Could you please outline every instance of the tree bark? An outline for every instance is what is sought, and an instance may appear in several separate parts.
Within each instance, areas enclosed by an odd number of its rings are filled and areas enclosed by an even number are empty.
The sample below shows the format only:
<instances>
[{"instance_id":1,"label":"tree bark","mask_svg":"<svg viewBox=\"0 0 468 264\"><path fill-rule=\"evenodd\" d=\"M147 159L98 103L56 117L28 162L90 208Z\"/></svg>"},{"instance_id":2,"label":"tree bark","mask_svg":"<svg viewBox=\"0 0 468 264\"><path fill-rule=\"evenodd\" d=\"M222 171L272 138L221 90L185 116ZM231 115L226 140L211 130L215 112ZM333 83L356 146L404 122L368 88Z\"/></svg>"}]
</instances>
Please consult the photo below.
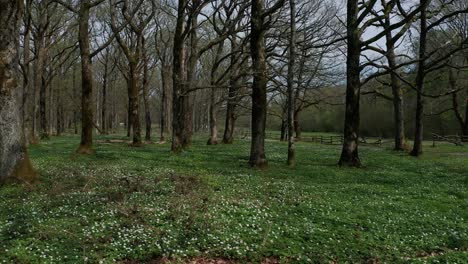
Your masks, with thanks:
<instances>
[{"instance_id":1,"label":"tree bark","mask_svg":"<svg viewBox=\"0 0 468 264\"><path fill-rule=\"evenodd\" d=\"M453 92L452 94L452 107L456 118L460 126L461 130L461 135L466 136L468 136L468 95L465 99L465 118L463 118L462 114L459 109L458 98L458 92ZM457 79L455 75L454 76L454 71L453 69L449 69L449 82L450 88L452 91L456 91L457 89ZM467 91L467 96L468 94L468 89Z\"/></svg>"},{"instance_id":2,"label":"tree bark","mask_svg":"<svg viewBox=\"0 0 468 264\"><path fill-rule=\"evenodd\" d=\"M184 34L185 12L186 0L179 0L176 26L174 35L173 56L173 124L172 141L171 150L174 152L181 152L184 148L184 121L186 106L187 105L186 100L187 95L185 94L186 90L186 73L184 65L185 63Z\"/></svg>"},{"instance_id":3,"label":"tree bark","mask_svg":"<svg viewBox=\"0 0 468 264\"><path fill-rule=\"evenodd\" d=\"M299 120L302 109L296 109L295 113L294 114L294 128L296 137L295 140L297 141L301 141L302 139L302 130L300 120Z\"/></svg>"},{"instance_id":4,"label":"tree bark","mask_svg":"<svg viewBox=\"0 0 468 264\"><path fill-rule=\"evenodd\" d=\"M130 72L129 73L129 105L131 121L132 131L133 142L131 143L135 146L139 146L142 145L141 132L140 120L139 113L139 103L138 74L137 70L138 64L135 62L130 62L129 65Z\"/></svg>"},{"instance_id":5,"label":"tree bark","mask_svg":"<svg viewBox=\"0 0 468 264\"><path fill-rule=\"evenodd\" d=\"M143 44L143 64L144 62L143 69L143 99L145 110L145 140L147 141L151 141L151 115L150 111L149 94L149 77L148 60L146 52L146 48Z\"/></svg>"},{"instance_id":6,"label":"tree bark","mask_svg":"<svg viewBox=\"0 0 468 264\"><path fill-rule=\"evenodd\" d=\"M394 112L394 150L398 151L402 151L406 149L405 131L404 118L404 107L403 92L399 78L396 73L392 71L390 75L391 79L392 95L394 96L392 97ZM396 69L397 65L395 51L395 45L392 34L392 31L388 30L386 34L386 41L387 51L386 56L390 69ZM388 29L391 25L390 17L386 16L385 19L385 25Z\"/></svg>"},{"instance_id":7,"label":"tree bark","mask_svg":"<svg viewBox=\"0 0 468 264\"><path fill-rule=\"evenodd\" d=\"M23 1L18 0L12 1L0 0L0 107L0 183L9 178L15 178L30 182L35 179L36 174L31 164L26 148L24 135L21 124L21 118L15 92L19 89L16 77L18 73L18 51L20 34L19 31L21 23L23 8Z\"/></svg>"},{"instance_id":8,"label":"tree bark","mask_svg":"<svg viewBox=\"0 0 468 264\"><path fill-rule=\"evenodd\" d=\"M296 25L296 13L295 0L290 0L290 27L289 50L288 77L287 83L288 89L287 90L288 98L288 134L288 153L287 164L290 166L295 166L295 150L294 125L295 109L294 86L294 71L295 63Z\"/></svg>"},{"instance_id":9,"label":"tree bark","mask_svg":"<svg viewBox=\"0 0 468 264\"><path fill-rule=\"evenodd\" d=\"M237 117L236 113L236 109L238 102L239 85L238 76L236 76L238 72L238 68L236 55L233 53L230 57L230 63L233 65L230 74L228 95L226 113L224 134L223 137L223 144L232 144L234 141L234 136L235 124ZM233 38L231 42L231 47L232 51L237 50L237 41Z\"/></svg>"},{"instance_id":10,"label":"tree bark","mask_svg":"<svg viewBox=\"0 0 468 264\"><path fill-rule=\"evenodd\" d=\"M218 46L215 57L212 69L211 70L210 83L213 88L212 88L210 92L209 118L210 132L210 136L207 142L208 145L218 145L218 138L217 117L217 112L218 110L216 96L216 88L214 88L217 85L216 80L216 71L218 67L218 62L220 58L223 51L224 45L222 41Z\"/></svg>"},{"instance_id":11,"label":"tree bark","mask_svg":"<svg viewBox=\"0 0 468 264\"><path fill-rule=\"evenodd\" d=\"M411 155L416 157L421 155L423 151L422 147L423 137L423 128L424 106L424 99L423 95L425 76L425 66L426 52L427 30L427 21L426 6L421 10L420 19L420 28L419 51L419 59L416 80L417 95L416 102L416 111L415 128L414 143L413 148L410 154ZM425 4L425 0L420 0L421 5Z\"/></svg>"},{"instance_id":12,"label":"tree bark","mask_svg":"<svg viewBox=\"0 0 468 264\"><path fill-rule=\"evenodd\" d=\"M344 128L344 139L342 151L339 163L340 166L347 166L360 167L361 165L360 159L358 153L358 142L359 132L360 114L359 110L360 104L360 88L361 84L360 77L360 58L361 50L358 20L359 9L358 8L358 0L348 0L347 5L347 76L346 99L345 119Z\"/></svg>"},{"instance_id":13,"label":"tree bark","mask_svg":"<svg viewBox=\"0 0 468 264\"><path fill-rule=\"evenodd\" d=\"M265 132L267 112L267 74L266 65L265 36L263 13L265 4L263 0L253 0L251 8L251 27L250 48L252 60L253 72L252 99L251 139L251 147L249 165L256 168L263 168L267 167L267 161L265 153Z\"/></svg>"},{"instance_id":14,"label":"tree bark","mask_svg":"<svg viewBox=\"0 0 468 264\"><path fill-rule=\"evenodd\" d=\"M287 140L287 118L284 118L284 115L283 118L281 120L281 128L280 137L280 141L282 141L282 142Z\"/></svg>"},{"instance_id":15,"label":"tree bark","mask_svg":"<svg viewBox=\"0 0 468 264\"><path fill-rule=\"evenodd\" d=\"M107 97L108 79L108 75L109 51L106 51L104 65L103 80L102 91L102 95L101 116L101 130L102 134L108 134L108 130L107 111Z\"/></svg>"},{"instance_id":16,"label":"tree bark","mask_svg":"<svg viewBox=\"0 0 468 264\"><path fill-rule=\"evenodd\" d=\"M93 146L93 121L94 117L93 108L93 83L92 66L89 39L89 28L90 6L87 0L80 1L79 20L79 32L78 32L81 62L82 93L81 102L82 120L81 142L76 152L79 154L84 154L89 155L94 153Z\"/></svg>"},{"instance_id":17,"label":"tree bark","mask_svg":"<svg viewBox=\"0 0 468 264\"><path fill-rule=\"evenodd\" d=\"M22 105L21 109L22 123L23 134L24 132L26 136L27 113L28 99L31 88L31 83L30 79L31 75L30 68L30 55L31 27L32 23L31 18L31 6L32 0L26 0L25 11L25 31L24 38L23 61L24 68L23 81Z\"/></svg>"},{"instance_id":18,"label":"tree bark","mask_svg":"<svg viewBox=\"0 0 468 264\"><path fill-rule=\"evenodd\" d=\"M170 80L171 72L171 65L162 65L161 69L162 81L162 89L161 106L160 135L160 140L161 142L165 141L165 135L170 133L169 129L170 129L172 123L171 118L171 111L172 107L171 92Z\"/></svg>"}]
</instances>

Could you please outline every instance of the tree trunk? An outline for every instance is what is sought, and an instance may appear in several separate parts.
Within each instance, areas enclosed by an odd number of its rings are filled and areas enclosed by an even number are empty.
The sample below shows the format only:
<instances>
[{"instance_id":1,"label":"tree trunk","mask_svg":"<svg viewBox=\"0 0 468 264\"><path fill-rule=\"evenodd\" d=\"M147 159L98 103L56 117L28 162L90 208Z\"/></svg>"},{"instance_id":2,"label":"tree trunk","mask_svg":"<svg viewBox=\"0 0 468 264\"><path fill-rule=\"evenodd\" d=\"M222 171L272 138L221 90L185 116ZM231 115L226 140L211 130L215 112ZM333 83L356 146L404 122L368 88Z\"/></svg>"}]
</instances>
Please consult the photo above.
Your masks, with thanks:
<instances>
[{"instance_id":1,"label":"tree trunk","mask_svg":"<svg viewBox=\"0 0 468 264\"><path fill-rule=\"evenodd\" d=\"M129 76L129 111L131 119L132 135L133 139L132 146L142 146L141 131L140 121L139 114L139 99L138 78L138 74L137 70L138 64L137 62L130 62L129 65L129 71L130 69Z\"/></svg>"},{"instance_id":2,"label":"tree trunk","mask_svg":"<svg viewBox=\"0 0 468 264\"><path fill-rule=\"evenodd\" d=\"M101 116L101 130L102 134L108 134L108 130L107 111L107 97L108 77L108 61L109 51L106 51L104 67L103 79L102 94Z\"/></svg>"},{"instance_id":3,"label":"tree trunk","mask_svg":"<svg viewBox=\"0 0 468 264\"><path fill-rule=\"evenodd\" d=\"M344 130L344 139L342 151L339 163L340 166L347 166L360 167L361 163L359 158L358 151L359 126L360 120L360 88L361 84L360 79L360 57L361 51L359 27L357 18L359 13L358 4L358 0L349 0L347 3L347 74L346 101L345 117Z\"/></svg>"},{"instance_id":4,"label":"tree trunk","mask_svg":"<svg viewBox=\"0 0 468 264\"><path fill-rule=\"evenodd\" d=\"M413 148L410 155L418 157L422 154L423 130L424 104L424 99L423 95L425 74L426 45L427 33L427 23L426 8L421 9L420 22L420 28L419 51L419 56L418 69L416 79L417 96L416 103L416 109L415 130L414 143ZM421 4L425 1L421 0Z\"/></svg>"},{"instance_id":5,"label":"tree trunk","mask_svg":"<svg viewBox=\"0 0 468 264\"><path fill-rule=\"evenodd\" d=\"M468 135L468 124L467 126L468 120L468 97L466 98L465 109L465 120L462 115L463 114L459 111L458 98L458 92L453 92L452 94L452 107L456 118L460 126L461 130L461 135L466 136ZM452 91L456 91L457 89L457 79L455 75L454 76L454 71L453 69L449 69L449 82L450 88Z\"/></svg>"},{"instance_id":6,"label":"tree trunk","mask_svg":"<svg viewBox=\"0 0 468 264\"><path fill-rule=\"evenodd\" d=\"M81 109L82 113L81 118L82 124L81 139L80 144L77 150L77 154L85 154L89 155L94 153L93 146L93 93L93 84L92 65L90 53L89 36L89 19L90 11L87 1L81 1L79 15L79 42L81 61L82 73L81 71L82 85Z\"/></svg>"},{"instance_id":7,"label":"tree trunk","mask_svg":"<svg viewBox=\"0 0 468 264\"><path fill-rule=\"evenodd\" d=\"M287 91L288 97L288 133L288 153L287 164L290 166L295 166L295 150L294 125L295 109L294 86L294 77L295 55L295 47L296 41L295 37L296 33L296 15L295 0L290 0L290 27L289 50L288 75L287 85L288 87Z\"/></svg>"},{"instance_id":8,"label":"tree trunk","mask_svg":"<svg viewBox=\"0 0 468 264\"><path fill-rule=\"evenodd\" d=\"M191 23L192 23L190 34L190 54L188 59L187 72L187 86L183 86L187 89L184 92L183 101L184 109L183 113L184 119L183 125L184 131L183 135L182 146L184 149L188 149L192 144L193 127L194 105L195 100L190 91L196 84L196 68L198 60L198 37L197 32L199 11L190 11L193 12L192 17ZM200 4L200 0L194 0L194 6L198 6Z\"/></svg>"},{"instance_id":9,"label":"tree trunk","mask_svg":"<svg viewBox=\"0 0 468 264\"><path fill-rule=\"evenodd\" d=\"M170 81L171 69L169 65L164 65L161 67L162 87L161 110L160 131L160 140L161 142L165 141L165 134L168 134L170 132L169 130L172 123L171 118L171 111L172 107L171 98L171 90Z\"/></svg>"},{"instance_id":10,"label":"tree trunk","mask_svg":"<svg viewBox=\"0 0 468 264\"><path fill-rule=\"evenodd\" d=\"M462 133L464 136L468 136L468 90L467 92L467 96L465 98L465 120L463 130L462 128Z\"/></svg>"},{"instance_id":11,"label":"tree trunk","mask_svg":"<svg viewBox=\"0 0 468 264\"><path fill-rule=\"evenodd\" d=\"M405 131L404 120L404 110L403 91L400 82L399 78L395 72L391 72L391 84L393 97L394 117L394 150L398 151L402 151L406 149ZM386 35L387 54L386 55L389 66L392 69L396 69L397 64L396 59L394 43L392 31L388 30ZM388 15L385 19L386 28L389 28L391 25L390 17L389 19Z\"/></svg>"},{"instance_id":12,"label":"tree trunk","mask_svg":"<svg viewBox=\"0 0 468 264\"><path fill-rule=\"evenodd\" d=\"M287 140L287 119L283 117L281 121L281 128L280 141L282 141L282 142Z\"/></svg>"},{"instance_id":13,"label":"tree trunk","mask_svg":"<svg viewBox=\"0 0 468 264\"><path fill-rule=\"evenodd\" d=\"M30 51L31 29L32 20L31 17L31 4L32 0L26 0L25 11L25 31L24 40L23 59L24 71L22 101L21 113L22 121L22 126L23 132L26 136L27 113L28 103L28 99L31 88L31 83L30 79L31 75L30 68Z\"/></svg>"},{"instance_id":14,"label":"tree trunk","mask_svg":"<svg viewBox=\"0 0 468 264\"><path fill-rule=\"evenodd\" d=\"M218 46L215 57L213 66L211 70L210 83L213 88L212 88L210 92L209 118L210 132L210 136L207 143L209 145L218 145L218 140L217 117L217 111L218 111L216 99L216 88L214 88L217 85L216 80L216 71L218 67L218 62L222 54L224 46L224 42L221 42Z\"/></svg>"},{"instance_id":15,"label":"tree trunk","mask_svg":"<svg viewBox=\"0 0 468 264\"><path fill-rule=\"evenodd\" d=\"M252 98L252 109L251 132L251 149L249 163L251 167L262 168L267 167L267 161L265 153L265 132L267 112L267 79L266 60L264 18L263 20L264 0L253 0L251 10L251 26L250 49L252 59L253 73Z\"/></svg>"},{"instance_id":16,"label":"tree trunk","mask_svg":"<svg viewBox=\"0 0 468 264\"><path fill-rule=\"evenodd\" d=\"M301 124L299 118L300 118L300 114L301 110L299 109L297 109L294 114L294 126L296 138L294 139L297 141L301 141L302 139L302 131Z\"/></svg>"},{"instance_id":17,"label":"tree trunk","mask_svg":"<svg viewBox=\"0 0 468 264\"><path fill-rule=\"evenodd\" d=\"M209 145L217 145L218 143L217 136L218 132L217 127L217 117L216 96L215 91L213 88L210 94L210 108L209 112L210 124L210 137L207 143Z\"/></svg>"},{"instance_id":18,"label":"tree trunk","mask_svg":"<svg viewBox=\"0 0 468 264\"><path fill-rule=\"evenodd\" d=\"M184 116L185 104L185 88L186 74L184 66L185 62L184 36L183 34L186 0L179 0L176 26L174 35L173 56L173 124L172 141L171 150L174 152L181 152L184 148Z\"/></svg>"},{"instance_id":19,"label":"tree trunk","mask_svg":"<svg viewBox=\"0 0 468 264\"><path fill-rule=\"evenodd\" d=\"M147 141L151 141L151 116L150 112L149 95L149 89L148 62L146 54L144 55L143 64L144 62L143 69L143 99L145 110L145 140ZM145 47L143 47L144 51L145 52L146 52Z\"/></svg>"},{"instance_id":20,"label":"tree trunk","mask_svg":"<svg viewBox=\"0 0 468 264\"><path fill-rule=\"evenodd\" d=\"M15 178L30 182L35 179L36 174L31 164L26 148L23 131L21 128L21 118L16 96L16 90L18 89L16 77L18 73L18 51L20 34L21 18L23 7L23 1L0 1L0 106L0 182L2 182L7 178Z\"/></svg>"},{"instance_id":21,"label":"tree trunk","mask_svg":"<svg viewBox=\"0 0 468 264\"><path fill-rule=\"evenodd\" d=\"M230 74L228 95L227 104L225 124L223 139L223 144L232 144L234 141L234 137L235 123L237 118L236 113L236 109L238 101L238 90L239 92L238 76L236 76L238 72L238 65L236 64L237 56L234 52L230 57L231 65L233 65ZM234 51L237 49L237 43L234 37L231 41L231 50Z\"/></svg>"},{"instance_id":22,"label":"tree trunk","mask_svg":"<svg viewBox=\"0 0 468 264\"><path fill-rule=\"evenodd\" d=\"M41 76L40 87L39 103L40 123L40 138L43 139L49 139L49 128L47 115L46 106L47 92L47 88L46 81L43 75Z\"/></svg>"},{"instance_id":23,"label":"tree trunk","mask_svg":"<svg viewBox=\"0 0 468 264\"><path fill-rule=\"evenodd\" d=\"M131 106L130 97L128 98L127 111L126 127L127 129L127 137L130 138L132 133L132 123ZM129 94L130 92L130 80L127 80L127 90Z\"/></svg>"}]
</instances>

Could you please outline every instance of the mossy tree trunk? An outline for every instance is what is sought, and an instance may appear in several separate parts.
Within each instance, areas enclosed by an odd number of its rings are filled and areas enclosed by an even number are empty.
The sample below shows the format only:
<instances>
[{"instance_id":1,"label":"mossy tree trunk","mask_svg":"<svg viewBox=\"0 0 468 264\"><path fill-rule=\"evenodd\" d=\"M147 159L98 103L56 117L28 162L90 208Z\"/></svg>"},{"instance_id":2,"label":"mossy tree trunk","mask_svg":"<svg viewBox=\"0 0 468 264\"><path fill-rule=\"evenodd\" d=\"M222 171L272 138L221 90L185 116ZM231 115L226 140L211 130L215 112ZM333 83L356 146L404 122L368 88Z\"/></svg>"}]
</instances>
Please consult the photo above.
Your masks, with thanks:
<instances>
[{"instance_id":1,"label":"mossy tree trunk","mask_svg":"<svg viewBox=\"0 0 468 264\"><path fill-rule=\"evenodd\" d=\"M23 1L19 0L0 0L0 107L0 181L13 177L28 181L33 181L37 175L33 169L25 146L24 135L21 124L21 118L19 109L19 105L16 98L16 94L18 87L17 77L18 71L18 52L20 33L19 31L22 17L23 5Z\"/></svg>"}]
</instances>

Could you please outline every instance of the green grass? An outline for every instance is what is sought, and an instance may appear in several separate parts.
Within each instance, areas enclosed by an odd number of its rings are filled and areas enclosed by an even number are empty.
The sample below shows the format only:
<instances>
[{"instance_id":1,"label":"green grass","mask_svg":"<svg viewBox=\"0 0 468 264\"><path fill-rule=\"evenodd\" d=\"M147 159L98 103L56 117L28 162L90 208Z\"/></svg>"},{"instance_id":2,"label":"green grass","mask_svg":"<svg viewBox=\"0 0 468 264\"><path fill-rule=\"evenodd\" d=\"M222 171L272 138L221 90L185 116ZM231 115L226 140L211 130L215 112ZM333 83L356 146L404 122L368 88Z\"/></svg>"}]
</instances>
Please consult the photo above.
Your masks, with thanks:
<instances>
[{"instance_id":1,"label":"green grass","mask_svg":"<svg viewBox=\"0 0 468 264\"><path fill-rule=\"evenodd\" d=\"M97 154L89 158L72 154L80 140L76 137L67 136L53 139L30 148L32 160L40 175L40 183L35 186L8 185L0 188L0 263L84 263L110 263L127 260L143 261L164 257L180 261L198 257L233 259L239 262L259 262L267 258L278 259L285 263L376 262L398 263L421 262L466 263L468 259L468 148L444 145L434 148L426 147L426 154L420 160L385 149L361 147L361 156L366 167L361 169L340 168L336 166L340 147L305 143L297 143L297 167L292 169L285 166L287 144L267 141L268 170L260 171L248 168L247 162L250 146L248 141L238 141L233 145L205 146L206 138L197 138L190 150L179 155L171 155L168 145L151 144L141 148L132 148L123 143L105 144L101 142L96 146Z\"/></svg>"}]
</instances>

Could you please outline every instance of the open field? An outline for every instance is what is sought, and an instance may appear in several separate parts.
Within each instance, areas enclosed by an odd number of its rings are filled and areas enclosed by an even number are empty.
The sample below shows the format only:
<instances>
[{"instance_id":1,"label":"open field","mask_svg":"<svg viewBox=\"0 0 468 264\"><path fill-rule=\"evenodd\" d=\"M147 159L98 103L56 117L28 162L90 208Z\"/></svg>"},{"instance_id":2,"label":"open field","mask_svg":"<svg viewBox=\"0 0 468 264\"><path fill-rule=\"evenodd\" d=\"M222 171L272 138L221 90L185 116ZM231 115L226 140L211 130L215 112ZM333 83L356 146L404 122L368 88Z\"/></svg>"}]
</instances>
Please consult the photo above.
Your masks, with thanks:
<instances>
[{"instance_id":1,"label":"open field","mask_svg":"<svg viewBox=\"0 0 468 264\"><path fill-rule=\"evenodd\" d=\"M383 148L361 147L361 157L366 167L361 169L340 168L336 166L341 147L306 143L297 143L297 168L291 169L285 165L287 144L268 140L267 144L268 170L260 171L248 168L247 162L250 145L248 141L239 140L233 145L205 146L206 137L196 139L191 150L178 155L171 155L168 145L151 144L140 148L132 148L123 143L106 143L107 139L126 139L121 137L100 137L96 156L85 157L72 154L79 142L79 137L64 136L30 147L31 158L40 175L40 182L34 186L7 185L0 189L0 263L97 263L130 262L135 263L168 259L175 262L199 258L231 260L239 263L264 261L289 263L372 262L434 262L467 263L468 257L468 147L442 145L435 148L426 147L423 157L418 159Z\"/></svg>"}]
</instances>

